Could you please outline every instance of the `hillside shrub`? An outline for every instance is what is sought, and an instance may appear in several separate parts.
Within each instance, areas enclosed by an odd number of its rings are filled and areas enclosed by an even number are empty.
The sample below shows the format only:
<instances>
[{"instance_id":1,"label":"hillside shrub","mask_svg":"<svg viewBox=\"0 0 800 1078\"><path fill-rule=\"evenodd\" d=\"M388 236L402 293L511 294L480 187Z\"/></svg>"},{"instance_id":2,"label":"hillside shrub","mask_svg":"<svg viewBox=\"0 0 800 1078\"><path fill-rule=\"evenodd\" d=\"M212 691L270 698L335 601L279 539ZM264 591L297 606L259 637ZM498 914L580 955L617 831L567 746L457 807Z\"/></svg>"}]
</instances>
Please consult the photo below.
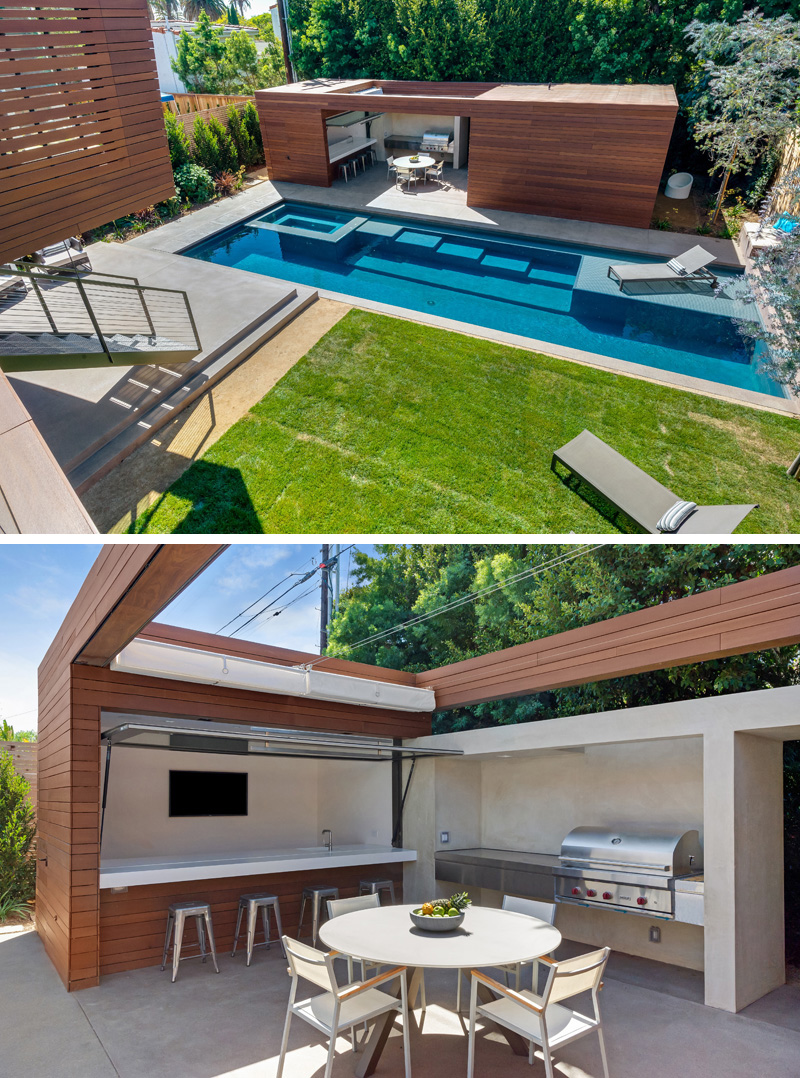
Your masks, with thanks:
<instances>
[{"instance_id":1,"label":"hillside shrub","mask_svg":"<svg viewBox=\"0 0 800 1078\"><path fill-rule=\"evenodd\" d=\"M189 139L182 124L178 120L175 114L169 111L165 113L164 119L170 158L173 170L189 162L191 158L191 147Z\"/></svg>"},{"instance_id":2,"label":"hillside shrub","mask_svg":"<svg viewBox=\"0 0 800 1078\"><path fill-rule=\"evenodd\" d=\"M174 175L175 183L182 200L192 202L203 202L209 200L214 192L214 182L208 170L200 165L192 163L187 163L175 171Z\"/></svg>"},{"instance_id":3,"label":"hillside shrub","mask_svg":"<svg viewBox=\"0 0 800 1078\"><path fill-rule=\"evenodd\" d=\"M5 920L9 915L24 912L35 897L35 878L36 864L34 855L35 833L34 813L27 796L30 790L29 783L15 772L12 754L4 751L0 756L0 921Z\"/></svg>"},{"instance_id":4,"label":"hillside shrub","mask_svg":"<svg viewBox=\"0 0 800 1078\"><path fill-rule=\"evenodd\" d=\"M237 151L227 127L216 116L210 116L207 122L209 133L216 139L218 163L216 171L235 172L239 166L239 161Z\"/></svg>"}]
</instances>

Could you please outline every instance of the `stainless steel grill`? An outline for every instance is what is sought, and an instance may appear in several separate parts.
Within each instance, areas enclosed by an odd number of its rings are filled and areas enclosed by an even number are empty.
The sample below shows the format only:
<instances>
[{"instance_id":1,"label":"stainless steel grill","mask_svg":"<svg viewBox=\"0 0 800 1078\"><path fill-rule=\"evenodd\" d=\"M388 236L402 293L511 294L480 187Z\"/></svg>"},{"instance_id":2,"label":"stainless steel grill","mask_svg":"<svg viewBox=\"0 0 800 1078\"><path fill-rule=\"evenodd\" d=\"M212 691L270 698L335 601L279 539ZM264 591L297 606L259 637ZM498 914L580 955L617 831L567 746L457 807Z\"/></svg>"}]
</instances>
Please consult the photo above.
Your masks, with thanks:
<instances>
[{"instance_id":1,"label":"stainless steel grill","mask_svg":"<svg viewBox=\"0 0 800 1078\"><path fill-rule=\"evenodd\" d=\"M448 133L441 133L427 132L423 134L420 150L424 151L445 152L452 152L452 134Z\"/></svg>"},{"instance_id":2,"label":"stainless steel grill","mask_svg":"<svg viewBox=\"0 0 800 1078\"><path fill-rule=\"evenodd\" d=\"M572 830L562 842L558 865L554 870L556 902L592 907L599 907L664 919L674 919L674 880L701 872L703 860L698 831L635 830L621 829L617 831L583 825Z\"/></svg>"}]
</instances>

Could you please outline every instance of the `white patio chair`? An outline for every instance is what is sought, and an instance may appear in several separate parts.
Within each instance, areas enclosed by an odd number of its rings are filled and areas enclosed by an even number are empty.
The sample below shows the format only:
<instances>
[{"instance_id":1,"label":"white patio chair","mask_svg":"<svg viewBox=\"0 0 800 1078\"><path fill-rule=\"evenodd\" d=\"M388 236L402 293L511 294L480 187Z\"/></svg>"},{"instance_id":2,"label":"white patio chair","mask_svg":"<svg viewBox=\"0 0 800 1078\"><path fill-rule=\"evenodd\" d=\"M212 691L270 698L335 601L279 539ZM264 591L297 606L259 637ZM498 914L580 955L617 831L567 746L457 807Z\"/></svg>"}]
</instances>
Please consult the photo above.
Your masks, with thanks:
<instances>
[{"instance_id":1,"label":"white patio chair","mask_svg":"<svg viewBox=\"0 0 800 1078\"><path fill-rule=\"evenodd\" d=\"M521 898L509 895L504 895L502 909L507 911L526 915L553 925L557 908L555 903ZM509 965L497 967L504 972L506 987L509 983L509 973L513 972L515 976L515 987L518 992L521 986L520 982L522 969L524 965L532 964L532 986L534 990L538 990L538 958L530 962L520 962ZM457 1012L461 1012L462 986L462 976L464 972L459 970L457 996Z\"/></svg>"},{"instance_id":2,"label":"white patio chair","mask_svg":"<svg viewBox=\"0 0 800 1078\"><path fill-rule=\"evenodd\" d=\"M436 161L435 165L426 168L425 173L426 179L431 178L439 182L443 181L444 160Z\"/></svg>"},{"instance_id":3,"label":"white patio chair","mask_svg":"<svg viewBox=\"0 0 800 1078\"><path fill-rule=\"evenodd\" d=\"M364 982L356 982L340 988L336 981L333 962L336 952L325 953L284 935L282 940L289 963L289 972L292 980L276 1078L282 1078L292 1016L296 1015L330 1038L324 1078L331 1078L337 1035L392 1010L399 1010L402 1015L405 1068L405 1078L411 1078L406 973L405 967L393 968ZM297 988L300 978L307 980L323 989L322 993L296 1003ZM377 987L398 978L401 984L400 999L383 991Z\"/></svg>"},{"instance_id":4,"label":"white patio chair","mask_svg":"<svg viewBox=\"0 0 800 1078\"><path fill-rule=\"evenodd\" d=\"M407 168L395 167L396 179L396 186L402 187L403 181L409 188L412 181L416 187L417 177L416 170Z\"/></svg>"},{"instance_id":5,"label":"white patio chair","mask_svg":"<svg viewBox=\"0 0 800 1078\"><path fill-rule=\"evenodd\" d=\"M394 156L387 156L386 160L387 166L387 180L391 177L392 172L397 172L397 168L394 164Z\"/></svg>"},{"instance_id":6,"label":"white patio chair","mask_svg":"<svg viewBox=\"0 0 800 1078\"><path fill-rule=\"evenodd\" d=\"M547 982L541 996L527 990L520 992L507 987L478 971L471 971L472 979L470 1009L467 1078L473 1078L474 1070L476 1021L478 1014L513 1031L530 1042L529 1062L533 1064L535 1045L542 1049L547 1078L555 1078L551 1052L593 1031L598 1034L604 1078L609 1076L598 998L602 983L601 978L611 950L607 947L565 961L554 962L546 958L539 959L549 968ZM589 1016L561 1005L562 1001L587 991L591 991L594 1015ZM477 1004L478 984L484 984L500 997L489 1003Z\"/></svg>"}]
</instances>

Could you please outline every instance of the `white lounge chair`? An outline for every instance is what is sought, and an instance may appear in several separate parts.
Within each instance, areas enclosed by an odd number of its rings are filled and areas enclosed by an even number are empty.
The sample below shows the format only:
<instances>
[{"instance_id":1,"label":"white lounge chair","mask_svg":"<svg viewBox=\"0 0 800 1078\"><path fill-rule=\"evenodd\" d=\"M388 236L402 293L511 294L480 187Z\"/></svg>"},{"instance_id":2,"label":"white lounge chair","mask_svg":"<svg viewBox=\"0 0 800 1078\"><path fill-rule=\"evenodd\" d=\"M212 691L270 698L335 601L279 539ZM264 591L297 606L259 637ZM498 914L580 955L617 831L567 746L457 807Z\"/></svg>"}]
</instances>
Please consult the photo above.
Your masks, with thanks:
<instances>
[{"instance_id":1,"label":"white lounge chair","mask_svg":"<svg viewBox=\"0 0 800 1078\"><path fill-rule=\"evenodd\" d=\"M76 269L82 266L89 266L89 256L85 251L80 240L75 237L70 237L65 240L45 247L34 254L33 258L34 262L45 270L56 271Z\"/></svg>"},{"instance_id":2,"label":"white lounge chair","mask_svg":"<svg viewBox=\"0 0 800 1078\"><path fill-rule=\"evenodd\" d=\"M698 245L681 255L665 263L651 264L640 263L609 266L607 276L618 281L621 291L625 283L656 281L707 281L716 288L719 279L706 267L717 258Z\"/></svg>"}]
</instances>

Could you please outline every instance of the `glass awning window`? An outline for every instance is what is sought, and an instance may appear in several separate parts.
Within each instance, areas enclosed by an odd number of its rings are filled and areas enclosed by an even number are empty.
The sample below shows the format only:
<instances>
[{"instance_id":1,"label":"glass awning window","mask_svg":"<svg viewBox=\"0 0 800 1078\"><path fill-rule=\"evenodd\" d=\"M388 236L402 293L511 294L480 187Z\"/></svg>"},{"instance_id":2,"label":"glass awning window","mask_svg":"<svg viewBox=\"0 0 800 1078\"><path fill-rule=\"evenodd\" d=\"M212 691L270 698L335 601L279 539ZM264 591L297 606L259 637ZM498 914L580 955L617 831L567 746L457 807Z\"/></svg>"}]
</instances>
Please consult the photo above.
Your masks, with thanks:
<instances>
[{"instance_id":1,"label":"glass awning window","mask_svg":"<svg viewBox=\"0 0 800 1078\"><path fill-rule=\"evenodd\" d=\"M389 737L372 737L287 728L231 724L202 720L141 717L135 720L129 719L102 732L101 740L109 748L116 745L173 751L229 754L243 756L297 756L330 759L378 762L400 758L413 759L418 757L463 755L462 750L438 750L397 745Z\"/></svg>"}]
</instances>

